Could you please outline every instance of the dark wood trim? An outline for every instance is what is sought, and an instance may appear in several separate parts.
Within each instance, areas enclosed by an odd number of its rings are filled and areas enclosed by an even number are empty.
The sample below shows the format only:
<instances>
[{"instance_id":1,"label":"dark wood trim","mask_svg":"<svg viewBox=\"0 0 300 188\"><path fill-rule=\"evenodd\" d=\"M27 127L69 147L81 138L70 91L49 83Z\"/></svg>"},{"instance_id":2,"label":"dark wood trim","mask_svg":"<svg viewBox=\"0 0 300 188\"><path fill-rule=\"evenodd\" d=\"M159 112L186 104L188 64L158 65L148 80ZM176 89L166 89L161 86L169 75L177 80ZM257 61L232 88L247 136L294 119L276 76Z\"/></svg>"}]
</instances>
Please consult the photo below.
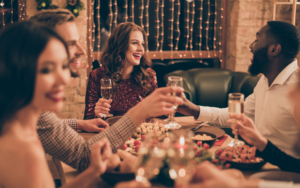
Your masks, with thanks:
<instances>
[{"instance_id":1,"label":"dark wood trim","mask_svg":"<svg viewBox=\"0 0 300 188\"><path fill-rule=\"evenodd\" d=\"M155 60L153 59L158 59L162 60L167 59L204 59L217 58L221 58L222 56L219 51L160 51L151 51L147 52L150 59ZM99 52L93 52L95 59L101 58L102 54L102 52L101 51L99 56Z\"/></svg>"}]
</instances>

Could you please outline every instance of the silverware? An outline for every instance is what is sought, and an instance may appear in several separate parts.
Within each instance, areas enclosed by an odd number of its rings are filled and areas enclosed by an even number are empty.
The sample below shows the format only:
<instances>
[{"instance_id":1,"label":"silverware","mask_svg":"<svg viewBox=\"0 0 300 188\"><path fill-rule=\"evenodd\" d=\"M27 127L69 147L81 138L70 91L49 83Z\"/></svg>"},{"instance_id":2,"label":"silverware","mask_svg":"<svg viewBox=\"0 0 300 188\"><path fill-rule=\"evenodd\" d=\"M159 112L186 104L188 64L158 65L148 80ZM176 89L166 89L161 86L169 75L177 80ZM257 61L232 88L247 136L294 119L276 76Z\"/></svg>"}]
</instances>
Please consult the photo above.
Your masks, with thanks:
<instances>
[{"instance_id":1,"label":"silverware","mask_svg":"<svg viewBox=\"0 0 300 188\"><path fill-rule=\"evenodd\" d=\"M203 125L208 123L209 122L204 122L202 123L198 126L194 128L190 129L193 131L195 131L201 128Z\"/></svg>"}]
</instances>

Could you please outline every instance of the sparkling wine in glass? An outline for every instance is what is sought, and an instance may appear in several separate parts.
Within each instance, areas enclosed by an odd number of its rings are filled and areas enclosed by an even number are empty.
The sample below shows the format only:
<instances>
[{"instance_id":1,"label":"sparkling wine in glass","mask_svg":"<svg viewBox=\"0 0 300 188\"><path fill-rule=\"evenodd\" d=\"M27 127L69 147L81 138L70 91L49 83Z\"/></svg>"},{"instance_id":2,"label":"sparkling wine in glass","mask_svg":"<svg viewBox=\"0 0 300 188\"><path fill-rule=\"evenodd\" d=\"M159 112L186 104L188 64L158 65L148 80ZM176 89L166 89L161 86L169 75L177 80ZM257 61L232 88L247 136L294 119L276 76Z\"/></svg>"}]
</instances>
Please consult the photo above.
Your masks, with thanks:
<instances>
[{"instance_id":1,"label":"sparkling wine in glass","mask_svg":"<svg viewBox=\"0 0 300 188\"><path fill-rule=\"evenodd\" d=\"M165 127L169 129L177 129L181 127L181 125L180 125L175 121L174 116L176 110L178 106L178 104L173 105L174 111L171 115L170 113L168 120L169 119L167 124L165 124ZM174 76L169 76L167 86L183 87L183 81L182 77ZM178 93L175 92L171 93L171 96L176 96L180 97L181 95L181 93Z\"/></svg>"},{"instance_id":2,"label":"sparkling wine in glass","mask_svg":"<svg viewBox=\"0 0 300 188\"><path fill-rule=\"evenodd\" d=\"M243 114L244 112L244 94L240 93L231 93L229 94L228 103L228 113L231 114ZM240 147L244 145L246 143L242 142L244 141L238 140L238 133L237 135L236 133L234 138L228 145L232 147ZM240 121L236 119L231 119L232 122Z\"/></svg>"},{"instance_id":3,"label":"sparkling wine in glass","mask_svg":"<svg viewBox=\"0 0 300 188\"><path fill-rule=\"evenodd\" d=\"M112 98L113 90L112 86L112 82L110 78L102 78L100 81L100 87L102 99L103 98L107 100L110 100ZM101 114L101 117L112 117L113 115L108 113L106 114Z\"/></svg>"}]
</instances>

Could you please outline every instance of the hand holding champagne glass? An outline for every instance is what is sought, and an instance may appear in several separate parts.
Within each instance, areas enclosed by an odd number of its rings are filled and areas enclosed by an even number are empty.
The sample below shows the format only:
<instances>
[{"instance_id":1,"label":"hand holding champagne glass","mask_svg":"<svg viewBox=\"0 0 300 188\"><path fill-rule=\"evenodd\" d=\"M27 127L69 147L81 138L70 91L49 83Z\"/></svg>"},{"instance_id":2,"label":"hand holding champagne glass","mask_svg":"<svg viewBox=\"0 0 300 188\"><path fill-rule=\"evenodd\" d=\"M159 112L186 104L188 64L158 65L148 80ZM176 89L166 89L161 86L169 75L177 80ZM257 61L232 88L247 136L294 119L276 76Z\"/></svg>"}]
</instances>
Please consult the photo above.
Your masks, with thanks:
<instances>
[{"instance_id":1,"label":"hand holding champagne glass","mask_svg":"<svg viewBox=\"0 0 300 188\"><path fill-rule=\"evenodd\" d=\"M241 93L231 93L229 94L228 103L228 113L231 114L243 114L244 112L244 95ZM235 134L235 137L228 145L232 147L240 147L244 145L244 142L239 140L238 139L238 134ZM231 119L231 122L235 122L239 120L236 119Z\"/></svg>"},{"instance_id":2,"label":"hand holding champagne glass","mask_svg":"<svg viewBox=\"0 0 300 188\"><path fill-rule=\"evenodd\" d=\"M112 82L110 78L102 78L100 81L100 86L101 94L102 98L109 101L112 97L113 91L112 86ZM101 114L101 117L111 117L114 115L107 113L103 114Z\"/></svg>"},{"instance_id":3,"label":"hand holding champagne glass","mask_svg":"<svg viewBox=\"0 0 300 188\"><path fill-rule=\"evenodd\" d=\"M171 129L176 129L182 127L175 121L174 116L175 112L178 106L178 104L173 105L174 111L171 115L170 113L169 119L169 123L166 124L165 127ZM168 80L167 86L176 86L183 87L183 81L182 77L174 76L170 76L169 75ZM171 96L176 96L180 97L181 95L181 93L177 93L173 92L172 94L171 92Z\"/></svg>"}]
</instances>

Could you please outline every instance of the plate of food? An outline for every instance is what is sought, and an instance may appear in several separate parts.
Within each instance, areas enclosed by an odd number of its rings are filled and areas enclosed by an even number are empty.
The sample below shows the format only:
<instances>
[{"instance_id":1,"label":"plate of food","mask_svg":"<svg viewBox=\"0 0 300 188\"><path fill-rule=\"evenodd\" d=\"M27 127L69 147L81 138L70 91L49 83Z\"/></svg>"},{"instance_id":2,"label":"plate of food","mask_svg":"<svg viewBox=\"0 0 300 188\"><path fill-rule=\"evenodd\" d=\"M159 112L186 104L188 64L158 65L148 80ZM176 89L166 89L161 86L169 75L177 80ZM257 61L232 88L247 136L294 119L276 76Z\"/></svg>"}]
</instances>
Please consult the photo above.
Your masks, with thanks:
<instances>
[{"instance_id":1,"label":"plate of food","mask_svg":"<svg viewBox=\"0 0 300 188\"><path fill-rule=\"evenodd\" d=\"M217 139L220 138L225 135L225 131L222 129L217 127L211 126L204 126L199 129L195 131L194 132L195 136L197 133L197 132L201 132L199 133L203 132L210 133L216 135Z\"/></svg>"},{"instance_id":2,"label":"plate of food","mask_svg":"<svg viewBox=\"0 0 300 188\"><path fill-rule=\"evenodd\" d=\"M251 147L247 145L242 146L244 147L236 147L238 148L229 147L223 148L216 151L216 155L219 159L224 160L225 160L227 164L228 162L232 168L234 168L242 170L257 170L261 168L265 165L266 161L259 157L255 156L256 152L256 147Z\"/></svg>"},{"instance_id":3,"label":"plate of food","mask_svg":"<svg viewBox=\"0 0 300 188\"><path fill-rule=\"evenodd\" d=\"M216 140L217 139L215 134L210 133L206 132L201 132L197 131L196 133L195 131L195 136L191 138L196 144L199 140L200 141L203 143L201 144L206 143L209 145L209 149L210 148L215 144Z\"/></svg>"}]
</instances>

